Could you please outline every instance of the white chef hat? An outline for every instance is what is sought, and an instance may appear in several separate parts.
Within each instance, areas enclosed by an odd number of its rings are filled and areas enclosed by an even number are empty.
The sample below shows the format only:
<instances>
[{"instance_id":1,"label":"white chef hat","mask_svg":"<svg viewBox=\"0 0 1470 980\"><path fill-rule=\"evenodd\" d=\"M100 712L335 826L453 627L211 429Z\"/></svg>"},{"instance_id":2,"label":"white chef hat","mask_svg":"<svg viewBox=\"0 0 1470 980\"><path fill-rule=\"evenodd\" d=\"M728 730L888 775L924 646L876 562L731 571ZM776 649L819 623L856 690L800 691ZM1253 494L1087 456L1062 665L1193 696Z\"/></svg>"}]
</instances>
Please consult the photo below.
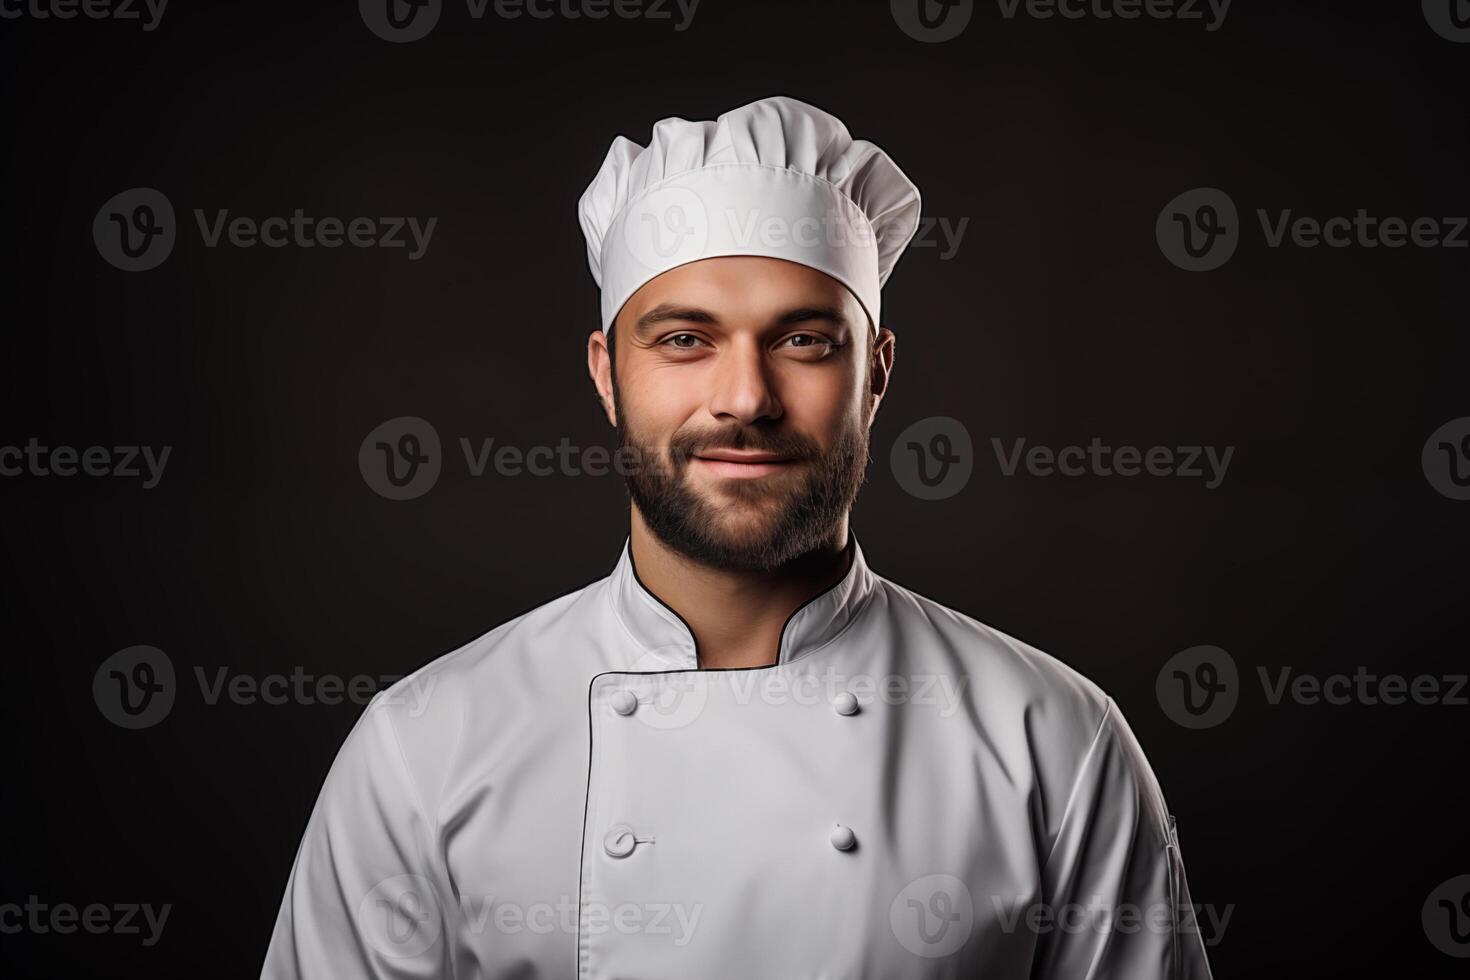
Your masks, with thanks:
<instances>
[{"instance_id":1,"label":"white chef hat","mask_svg":"<svg viewBox=\"0 0 1470 980\"><path fill-rule=\"evenodd\" d=\"M731 111L710 122L668 118L656 123L646 149L621 136L614 140L600 170L579 201L579 216L592 273L601 290L602 330L608 333L621 307L644 283L677 266L715 256L750 255L784 259L814 268L844 283L862 304L875 331L880 322L880 289L917 229L921 204L918 190L886 153L870 142L852 139L843 123L831 114L792 98L772 96Z\"/></svg>"}]
</instances>

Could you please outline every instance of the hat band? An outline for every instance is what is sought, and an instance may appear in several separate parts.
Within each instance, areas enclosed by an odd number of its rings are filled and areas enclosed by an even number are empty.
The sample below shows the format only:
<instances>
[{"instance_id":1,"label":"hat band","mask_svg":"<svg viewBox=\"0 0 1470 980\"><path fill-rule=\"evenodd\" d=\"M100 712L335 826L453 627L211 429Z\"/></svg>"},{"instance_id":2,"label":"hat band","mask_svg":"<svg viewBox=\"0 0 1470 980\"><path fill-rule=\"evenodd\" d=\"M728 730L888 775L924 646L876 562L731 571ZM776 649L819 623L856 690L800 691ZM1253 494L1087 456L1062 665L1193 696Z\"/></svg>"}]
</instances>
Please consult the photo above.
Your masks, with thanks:
<instances>
[{"instance_id":1,"label":"hat band","mask_svg":"<svg viewBox=\"0 0 1470 980\"><path fill-rule=\"evenodd\" d=\"M829 182L802 172L763 164L737 163L714 165L676 175L649 188L622 210L609 227L602 246L602 329L609 332L620 309L640 287L663 272L700 259L725 256L761 256L791 261L821 271L845 285L861 303L874 329L879 325L880 287L878 242L871 223L859 207Z\"/></svg>"}]
</instances>

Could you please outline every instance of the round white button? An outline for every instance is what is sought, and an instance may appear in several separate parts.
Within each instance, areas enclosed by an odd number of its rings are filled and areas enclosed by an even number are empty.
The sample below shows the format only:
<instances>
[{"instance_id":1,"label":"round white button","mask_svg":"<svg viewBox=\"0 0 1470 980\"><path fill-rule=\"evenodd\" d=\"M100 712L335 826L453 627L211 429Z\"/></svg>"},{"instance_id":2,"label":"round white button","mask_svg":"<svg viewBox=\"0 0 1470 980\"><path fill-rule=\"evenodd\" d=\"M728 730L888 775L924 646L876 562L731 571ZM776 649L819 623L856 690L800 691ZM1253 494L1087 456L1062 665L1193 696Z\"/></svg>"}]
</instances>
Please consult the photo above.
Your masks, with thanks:
<instances>
[{"instance_id":1,"label":"round white button","mask_svg":"<svg viewBox=\"0 0 1470 980\"><path fill-rule=\"evenodd\" d=\"M838 850L847 851L854 847L856 843L855 833L849 828L838 824L830 836L831 845Z\"/></svg>"},{"instance_id":2,"label":"round white button","mask_svg":"<svg viewBox=\"0 0 1470 980\"><path fill-rule=\"evenodd\" d=\"M618 825L611 829L604 838L604 849L609 856L616 858L625 857L632 853L636 845L635 835L632 829L626 825Z\"/></svg>"},{"instance_id":3,"label":"round white button","mask_svg":"<svg viewBox=\"0 0 1470 980\"><path fill-rule=\"evenodd\" d=\"M610 700L614 710L619 714L625 716L631 715L636 711L638 704L636 696L627 690L617 691Z\"/></svg>"},{"instance_id":4,"label":"round white button","mask_svg":"<svg viewBox=\"0 0 1470 980\"><path fill-rule=\"evenodd\" d=\"M842 692L833 699L833 705L837 713L844 716L850 716L856 714L859 710L859 703L855 695L849 692Z\"/></svg>"}]
</instances>

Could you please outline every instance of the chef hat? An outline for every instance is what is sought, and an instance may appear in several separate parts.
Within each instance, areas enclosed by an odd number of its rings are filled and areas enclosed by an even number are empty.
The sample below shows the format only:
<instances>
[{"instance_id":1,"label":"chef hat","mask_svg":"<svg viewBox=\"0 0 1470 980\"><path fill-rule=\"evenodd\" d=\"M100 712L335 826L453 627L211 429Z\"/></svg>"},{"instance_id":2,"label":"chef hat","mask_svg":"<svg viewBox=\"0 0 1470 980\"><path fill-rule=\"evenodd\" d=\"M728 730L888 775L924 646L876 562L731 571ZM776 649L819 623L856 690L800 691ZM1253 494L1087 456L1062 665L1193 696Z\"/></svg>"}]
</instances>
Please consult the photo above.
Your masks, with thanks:
<instances>
[{"instance_id":1,"label":"chef hat","mask_svg":"<svg viewBox=\"0 0 1470 980\"><path fill-rule=\"evenodd\" d=\"M579 201L579 216L592 273L601 290L602 330L608 333L621 307L644 283L677 266L715 256L750 255L786 259L824 272L847 286L862 304L875 331L879 323L881 287L917 229L921 204L918 189L882 150L868 141L852 139L843 123L829 113L788 97L771 97L728 112L715 121L662 120L655 125L647 148L620 136L614 140L600 170Z\"/></svg>"}]
</instances>

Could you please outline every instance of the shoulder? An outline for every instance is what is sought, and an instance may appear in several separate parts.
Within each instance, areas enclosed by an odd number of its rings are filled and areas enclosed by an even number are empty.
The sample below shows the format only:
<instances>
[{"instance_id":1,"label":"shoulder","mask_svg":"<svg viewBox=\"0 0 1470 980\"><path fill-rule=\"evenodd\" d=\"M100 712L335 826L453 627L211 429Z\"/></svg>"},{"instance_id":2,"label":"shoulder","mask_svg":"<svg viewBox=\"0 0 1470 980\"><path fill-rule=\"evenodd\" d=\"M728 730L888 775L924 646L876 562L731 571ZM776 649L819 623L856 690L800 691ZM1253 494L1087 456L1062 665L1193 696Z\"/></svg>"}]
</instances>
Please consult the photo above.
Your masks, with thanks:
<instances>
[{"instance_id":1,"label":"shoulder","mask_svg":"<svg viewBox=\"0 0 1470 980\"><path fill-rule=\"evenodd\" d=\"M902 672L935 676L976 731L978 739L999 755L1009 772L1030 771L1044 784L1060 792L1080 768L1115 710L1110 696L1093 681L1057 657L965 613L885 579L880 579L879 601L885 606Z\"/></svg>"},{"instance_id":2,"label":"shoulder","mask_svg":"<svg viewBox=\"0 0 1470 980\"><path fill-rule=\"evenodd\" d=\"M1009 714L1048 717L1085 731L1089 738L1097 732L1108 710L1110 698L1097 684L1057 657L969 615L888 580L880 579L881 597L896 625L915 641L912 648L922 652L916 659L934 668L952 671L991 709Z\"/></svg>"},{"instance_id":3,"label":"shoulder","mask_svg":"<svg viewBox=\"0 0 1470 980\"><path fill-rule=\"evenodd\" d=\"M602 591L604 578L522 613L418 668L381 691L370 702L349 738L373 738L381 752L390 748L399 754L425 798L433 798L460 759L465 742L480 743L488 734L509 739L532 724L542 724L560 700L555 696L579 670L575 651L588 649L586 633L598 631L607 606Z\"/></svg>"}]
</instances>

